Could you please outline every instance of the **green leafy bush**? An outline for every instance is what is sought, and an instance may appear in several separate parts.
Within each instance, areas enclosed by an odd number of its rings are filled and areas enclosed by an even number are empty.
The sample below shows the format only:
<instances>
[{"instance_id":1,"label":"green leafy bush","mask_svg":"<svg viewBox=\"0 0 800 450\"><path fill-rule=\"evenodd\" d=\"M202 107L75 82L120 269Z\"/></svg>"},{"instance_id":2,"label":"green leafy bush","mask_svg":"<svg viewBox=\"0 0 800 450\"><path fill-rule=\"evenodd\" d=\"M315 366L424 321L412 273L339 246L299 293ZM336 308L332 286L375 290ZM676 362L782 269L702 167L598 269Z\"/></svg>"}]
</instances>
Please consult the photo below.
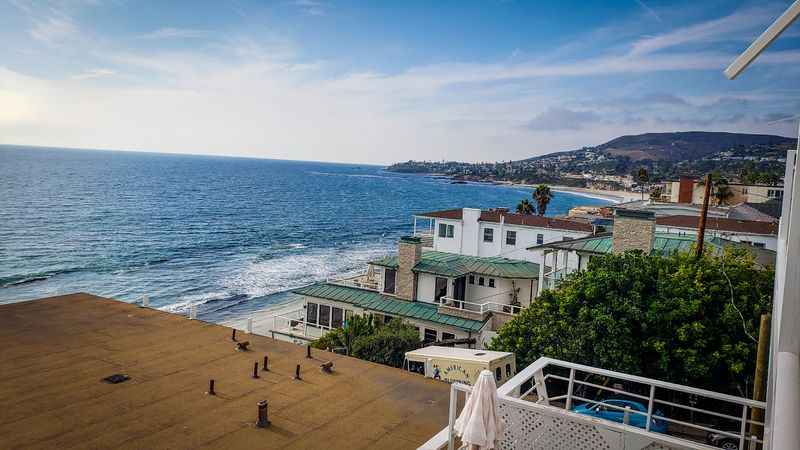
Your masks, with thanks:
<instances>
[{"instance_id":1,"label":"green leafy bush","mask_svg":"<svg viewBox=\"0 0 800 450\"><path fill-rule=\"evenodd\" d=\"M740 250L727 250L722 256L707 255L698 260L688 254L678 254L668 257L649 256L636 251L593 258L586 271L571 274L554 290L544 291L533 304L503 326L491 344L494 349L516 353L518 367L524 367L540 357L545 356L602 368L747 396L755 365L756 343L751 337L757 337L760 314L770 311L773 290L774 270L757 267L748 252Z\"/></svg>"},{"instance_id":2,"label":"green leafy bush","mask_svg":"<svg viewBox=\"0 0 800 450\"><path fill-rule=\"evenodd\" d=\"M395 367L401 367L406 352L419 348L422 344L419 338L419 332L412 326L396 318L386 324L376 323L372 316L366 315L356 315L349 320L345 327L328 332L312 344L314 347L324 349L345 348L348 354L358 358Z\"/></svg>"}]
</instances>

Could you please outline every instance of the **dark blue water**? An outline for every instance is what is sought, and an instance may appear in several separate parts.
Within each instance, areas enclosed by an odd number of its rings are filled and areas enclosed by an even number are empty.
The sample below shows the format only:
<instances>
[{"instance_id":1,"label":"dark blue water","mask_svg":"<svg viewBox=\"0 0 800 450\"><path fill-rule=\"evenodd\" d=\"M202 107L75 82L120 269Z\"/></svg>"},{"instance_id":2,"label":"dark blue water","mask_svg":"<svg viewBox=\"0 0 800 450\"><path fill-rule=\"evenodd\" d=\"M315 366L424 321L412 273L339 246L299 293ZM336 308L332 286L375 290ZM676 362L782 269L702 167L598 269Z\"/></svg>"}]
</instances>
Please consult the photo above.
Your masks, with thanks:
<instances>
[{"instance_id":1,"label":"dark blue water","mask_svg":"<svg viewBox=\"0 0 800 450\"><path fill-rule=\"evenodd\" d=\"M412 212L457 207L512 207L522 198L531 196L529 189L481 184L454 184L432 177L388 173L376 166L234 158L117 152L26 148L0 146L0 303L81 291L135 302L148 293L152 304L174 312L184 310L190 302L201 303L200 314L213 321L287 299L286 290L362 267L367 260L393 251L400 236L411 232ZM557 192L547 213L564 214L571 206L605 203L597 200Z\"/></svg>"}]
</instances>

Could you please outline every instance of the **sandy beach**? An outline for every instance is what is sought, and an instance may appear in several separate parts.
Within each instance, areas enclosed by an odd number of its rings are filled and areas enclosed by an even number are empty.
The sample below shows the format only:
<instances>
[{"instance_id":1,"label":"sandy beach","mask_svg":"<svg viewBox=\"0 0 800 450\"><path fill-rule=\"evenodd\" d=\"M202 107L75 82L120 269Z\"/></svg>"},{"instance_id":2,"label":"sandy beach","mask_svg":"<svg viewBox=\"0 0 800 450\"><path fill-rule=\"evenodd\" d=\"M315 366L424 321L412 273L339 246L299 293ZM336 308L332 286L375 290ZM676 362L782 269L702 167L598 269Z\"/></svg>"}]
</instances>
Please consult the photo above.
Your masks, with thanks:
<instances>
[{"instance_id":1,"label":"sandy beach","mask_svg":"<svg viewBox=\"0 0 800 450\"><path fill-rule=\"evenodd\" d=\"M551 186L551 190L558 192L563 192L592 198L596 198L610 201L614 203L622 203L642 199L641 193L625 191L607 190L603 190L562 186Z\"/></svg>"}]
</instances>

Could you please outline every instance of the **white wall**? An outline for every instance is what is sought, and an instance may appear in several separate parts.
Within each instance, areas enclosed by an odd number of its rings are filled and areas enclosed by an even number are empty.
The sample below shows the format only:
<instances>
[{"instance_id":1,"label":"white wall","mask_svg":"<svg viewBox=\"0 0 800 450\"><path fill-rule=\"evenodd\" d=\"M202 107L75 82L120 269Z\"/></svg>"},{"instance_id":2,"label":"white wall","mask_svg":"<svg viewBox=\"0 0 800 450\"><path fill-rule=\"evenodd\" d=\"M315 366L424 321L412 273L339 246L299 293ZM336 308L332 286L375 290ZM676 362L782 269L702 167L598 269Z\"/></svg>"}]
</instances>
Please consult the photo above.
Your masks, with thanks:
<instances>
[{"instance_id":1,"label":"white wall","mask_svg":"<svg viewBox=\"0 0 800 450\"><path fill-rule=\"evenodd\" d=\"M434 250L449 253L461 253L461 242L463 231L462 221L458 220L440 219L435 219L434 236ZM454 229L454 234L452 238L439 236L439 224L453 225Z\"/></svg>"},{"instance_id":2,"label":"white wall","mask_svg":"<svg viewBox=\"0 0 800 450\"><path fill-rule=\"evenodd\" d=\"M481 210L473 208L463 208L462 212L463 229L462 242L460 254L475 256L479 256L478 242L482 237L480 234L480 223L479 221Z\"/></svg>"}]
</instances>

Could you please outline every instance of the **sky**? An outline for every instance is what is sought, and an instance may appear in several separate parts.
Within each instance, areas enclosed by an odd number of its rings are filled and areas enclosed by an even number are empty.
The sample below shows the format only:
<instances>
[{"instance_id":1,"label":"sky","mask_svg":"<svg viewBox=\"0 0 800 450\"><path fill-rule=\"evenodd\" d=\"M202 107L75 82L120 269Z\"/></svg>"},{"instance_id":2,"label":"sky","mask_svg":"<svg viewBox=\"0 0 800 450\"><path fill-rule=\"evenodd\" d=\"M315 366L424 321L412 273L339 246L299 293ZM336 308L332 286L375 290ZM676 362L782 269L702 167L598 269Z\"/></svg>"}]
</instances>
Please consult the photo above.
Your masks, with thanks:
<instances>
[{"instance_id":1,"label":"sky","mask_svg":"<svg viewBox=\"0 0 800 450\"><path fill-rule=\"evenodd\" d=\"M699 130L797 135L800 106L800 23L796 23L736 81L725 80L722 70L792 2L788 1L657 1L653 0L559 1L465 0L461 1L219 0L215 1L49 0L0 0L0 144L131 150L382 164L408 160L506 161L600 144L623 134Z\"/></svg>"}]
</instances>

